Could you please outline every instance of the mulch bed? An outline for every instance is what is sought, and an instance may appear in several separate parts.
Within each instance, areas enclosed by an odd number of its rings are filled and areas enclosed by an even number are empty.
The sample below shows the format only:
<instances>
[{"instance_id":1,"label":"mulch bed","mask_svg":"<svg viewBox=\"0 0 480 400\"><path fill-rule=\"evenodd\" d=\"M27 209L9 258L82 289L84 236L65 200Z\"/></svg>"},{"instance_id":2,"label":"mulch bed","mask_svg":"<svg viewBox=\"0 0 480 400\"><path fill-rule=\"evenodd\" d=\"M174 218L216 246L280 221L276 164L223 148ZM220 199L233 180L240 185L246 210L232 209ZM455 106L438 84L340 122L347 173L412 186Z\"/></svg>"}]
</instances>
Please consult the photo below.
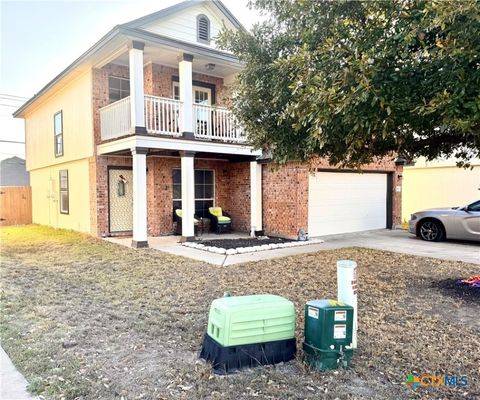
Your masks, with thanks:
<instances>
[{"instance_id":1,"label":"mulch bed","mask_svg":"<svg viewBox=\"0 0 480 400\"><path fill-rule=\"evenodd\" d=\"M439 287L444 294L449 295L453 297L458 297L463 300L480 304L480 288L471 286L464 284L459 283L459 280L464 278L459 278L455 279L447 279L436 282L434 282L433 287Z\"/></svg>"},{"instance_id":2,"label":"mulch bed","mask_svg":"<svg viewBox=\"0 0 480 400\"><path fill-rule=\"evenodd\" d=\"M250 247L262 245L275 244L285 243L290 242L295 242L292 240L274 237L270 237L268 238L250 238L228 239L221 239L201 241L201 243L207 246L223 248L227 250L230 249L234 249L244 247Z\"/></svg>"}]
</instances>

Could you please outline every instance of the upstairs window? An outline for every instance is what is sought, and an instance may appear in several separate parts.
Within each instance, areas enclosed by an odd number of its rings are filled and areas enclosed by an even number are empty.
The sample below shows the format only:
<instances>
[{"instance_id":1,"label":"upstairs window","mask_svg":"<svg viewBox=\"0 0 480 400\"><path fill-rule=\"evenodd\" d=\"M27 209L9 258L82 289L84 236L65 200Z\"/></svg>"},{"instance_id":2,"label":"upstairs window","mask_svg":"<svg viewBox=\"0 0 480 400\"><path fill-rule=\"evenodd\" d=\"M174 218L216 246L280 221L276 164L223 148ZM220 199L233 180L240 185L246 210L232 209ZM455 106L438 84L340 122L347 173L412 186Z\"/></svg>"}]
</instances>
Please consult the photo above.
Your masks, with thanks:
<instances>
[{"instance_id":1,"label":"upstairs window","mask_svg":"<svg viewBox=\"0 0 480 400\"><path fill-rule=\"evenodd\" d=\"M197 16L197 41L201 43L210 44L210 23L209 19L205 15L201 14Z\"/></svg>"},{"instance_id":2,"label":"upstairs window","mask_svg":"<svg viewBox=\"0 0 480 400\"><path fill-rule=\"evenodd\" d=\"M109 104L122 99L130 95L130 84L129 79L125 78L117 77L113 76L109 76Z\"/></svg>"},{"instance_id":3,"label":"upstairs window","mask_svg":"<svg viewBox=\"0 0 480 400\"><path fill-rule=\"evenodd\" d=\"M63 156L63 113L64 112L60 111L54 114L54 147L55 155L56 157Z\"/></svg>"}]
</instances>

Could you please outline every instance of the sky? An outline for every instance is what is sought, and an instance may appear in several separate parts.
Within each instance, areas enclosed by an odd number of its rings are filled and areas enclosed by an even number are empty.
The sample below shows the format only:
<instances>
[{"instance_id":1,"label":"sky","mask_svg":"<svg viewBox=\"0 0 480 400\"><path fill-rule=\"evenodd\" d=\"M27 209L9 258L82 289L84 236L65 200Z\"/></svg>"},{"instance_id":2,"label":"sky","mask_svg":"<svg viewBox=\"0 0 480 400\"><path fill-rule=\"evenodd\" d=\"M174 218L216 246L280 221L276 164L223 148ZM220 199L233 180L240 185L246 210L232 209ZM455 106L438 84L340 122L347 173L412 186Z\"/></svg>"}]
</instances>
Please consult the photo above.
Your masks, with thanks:
<instances>
[{"instance_id":1,"label":"sky","mask_svg":"<svg viewBox=\"0 0 480 400\"><path fill-rule=\"evenodd\" d=\"M84 52L115 26L181 2L180 0L56 0L46 1L0 0L0 96L11 95L30 98ZM0 158L5 158L5 154L23 155L23 144L6 143L5 140L24 140L22 123L9 121L9 116L12 106L10 101L7 108L0 103ZM222 1L247 29L260 19L258 12L247 9L247 0L224 0Z\"/></svg>"},{"instance_id":2,"label":"sky","mask_svg":"<svg viewBox=\"0 0 480 400\"><path fill-rule=\"evenodd\" d=\"M1 75L0 93L30 97L41 89L44 85L97 41L117 24L129 21L180 2L179 0L117 0L85 1L81 0L41 1L0 0L1 28L0 35L1 49L0 77ZM258 13L247 9L247 0L224 0L223 2L245 27L249 28L259 18Z\"/></svg>"}]
</instances>

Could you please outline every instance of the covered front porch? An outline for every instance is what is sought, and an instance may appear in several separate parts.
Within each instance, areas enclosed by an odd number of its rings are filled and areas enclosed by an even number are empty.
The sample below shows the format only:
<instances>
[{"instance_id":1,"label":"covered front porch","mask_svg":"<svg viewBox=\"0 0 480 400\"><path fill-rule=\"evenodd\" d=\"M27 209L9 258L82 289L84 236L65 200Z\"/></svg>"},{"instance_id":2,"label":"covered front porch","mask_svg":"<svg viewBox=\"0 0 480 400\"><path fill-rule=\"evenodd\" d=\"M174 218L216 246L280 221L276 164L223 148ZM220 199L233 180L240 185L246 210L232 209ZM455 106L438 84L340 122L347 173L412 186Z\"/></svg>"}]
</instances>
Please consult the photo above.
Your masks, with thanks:
<instances>
[{"instance_id":1,"label":"covered front porch","mask_svg":"<svg viewBox=\"0 0 480 400\"><path fill-rule=\"evenodd\" d=\"M142 41L134 40L127 42L128 50L123 47L113 57L105 59L96 66L97 72L108 74L108 103L99 103L100 141L109 141L133 134L145 134L168 138L183 138L230 143L246 143L246 134L227 107L229 86L242 66L232 54L185 44L158 42L155 37L147 36Z\"/></svg>"},{"instance_id":2,"label":"covered front porch","mask_svg":"<svg viewBox=\"0 0 480 400\"><path fill-rule=\"evenodd\" d=\"M248 236L262 230L262 211L261 207L262 167L256 160L250 149L243 146L233 145L230 151L237 153L219 153L216 145L206 152L205 143L188 142L183 139L179 145L188 146L188 150L160 148L146 142L152 139L134 137L124 143L123 149L118 148L118 143L103 144L98 147L107 176L106 191L103 196L108 199L105 222L99 229L103 236L120 236L127 237L133 247L148 247L152 238L178 234L176 241L193 241L197 238L212 234L208 228L212 226L209 214L209 207L219 207L231 217L232 232L239 232ZM178 218L175 218L175 209L181 210L181 227L178 231ZM202 222L201 227L197 226L200 219ZM156 142L157 146L167 147Z\"/></svg>"}]
</instances>

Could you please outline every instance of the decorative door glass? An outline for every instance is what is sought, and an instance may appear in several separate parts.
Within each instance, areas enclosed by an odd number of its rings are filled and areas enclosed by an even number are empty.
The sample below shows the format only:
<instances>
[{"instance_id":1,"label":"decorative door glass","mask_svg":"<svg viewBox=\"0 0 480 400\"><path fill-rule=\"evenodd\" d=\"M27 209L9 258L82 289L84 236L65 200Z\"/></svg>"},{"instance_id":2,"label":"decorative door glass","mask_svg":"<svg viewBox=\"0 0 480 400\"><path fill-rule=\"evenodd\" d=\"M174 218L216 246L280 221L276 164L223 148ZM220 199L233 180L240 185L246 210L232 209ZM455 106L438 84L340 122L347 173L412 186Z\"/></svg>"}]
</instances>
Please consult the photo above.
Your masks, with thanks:
<instances>
[{"instance_id":1,"label":"decorative door glass","mask_svg":"<svg viewBox=\"0 0 480 400\"><path fill-rule=\"evenodd\" d=\"M133 205L132 182L133 175L132 170L126 169L109 169L109 218L110 232L119 232L132 231L133 227Z\"/></svg>"}]
</instances>

